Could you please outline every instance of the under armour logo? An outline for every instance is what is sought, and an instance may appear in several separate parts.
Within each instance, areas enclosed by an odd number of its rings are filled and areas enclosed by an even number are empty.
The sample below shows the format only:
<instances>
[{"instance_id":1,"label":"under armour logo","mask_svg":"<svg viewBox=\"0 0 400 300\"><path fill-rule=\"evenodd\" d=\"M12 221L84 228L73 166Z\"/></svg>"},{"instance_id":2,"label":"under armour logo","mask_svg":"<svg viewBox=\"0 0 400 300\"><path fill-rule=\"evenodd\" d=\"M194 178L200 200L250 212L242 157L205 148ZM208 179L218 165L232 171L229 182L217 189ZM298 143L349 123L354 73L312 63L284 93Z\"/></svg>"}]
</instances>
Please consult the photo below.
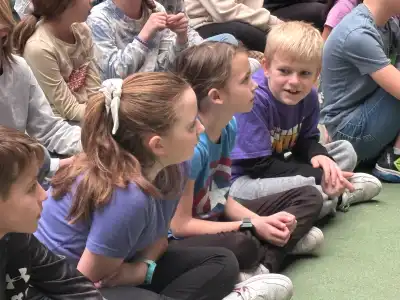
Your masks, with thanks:
<instances>
[{"instance_id":1,"label":"under armour logo","mask_svg":"<svg viewBox=\"0 0 400 300\"><path fill-rule=\"evenodd\" d=\"M17 295L12 296L11 299L12 300L22 300L24 299L24 295L22 292ZM30 288L27 288L25 292L25 297L27 296L28 290Z\"/></svg>"},{"instance_id":2,"label":"under armour logo","mask_svg":"<svg viewBox=\"0 0 400 300\"><path fill-rule=\"evenodd\" d=\"M27 274L27 268L20 268L19 270L20 274L21 275L14 278L10 278L9 274L6 274L6 281L7 285L6 288L7 290L11 290L15 288L14 283L22 279L23 280L24 280L26 284L29 281L30 277L31 276ZM17 299L10 299L13 300L17 300L20 298L15 298ZM15 297L17 297L16 295Z\"/></svg>"}]
</instances>

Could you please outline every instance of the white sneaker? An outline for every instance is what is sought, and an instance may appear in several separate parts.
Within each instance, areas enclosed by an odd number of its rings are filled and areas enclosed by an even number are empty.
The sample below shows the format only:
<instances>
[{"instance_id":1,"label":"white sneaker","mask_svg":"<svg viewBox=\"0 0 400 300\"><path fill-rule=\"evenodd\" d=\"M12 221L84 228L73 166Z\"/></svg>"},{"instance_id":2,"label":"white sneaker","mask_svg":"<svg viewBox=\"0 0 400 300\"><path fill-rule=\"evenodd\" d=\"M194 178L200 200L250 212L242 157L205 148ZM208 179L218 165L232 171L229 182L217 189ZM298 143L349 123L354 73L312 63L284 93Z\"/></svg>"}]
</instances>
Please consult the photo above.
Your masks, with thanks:
<instances>
[{"instance_id":1,"label":"white sneaker","mask_svg":"<svg viewBox=\"0 0 400 300\"><path fill-rule=\"evenodd\" d=\"M335 216L336 214L336 210L338 199L336 198L334 199L328 199L323 201L323 205L322 207L318 218L319 220L329 215L330 216Z\"/></svg>"},{"instance_id":2,"label":"white sneaker","mask_svg":"<svg viewBox=\"0 0 400 300\"><path fill-rule=\"evenodd\" d=\"M269 274L269 270L263 265L261 263L257 268L249 272L240 272L239 276L238 283L243 282L249 279L254 276L259 275L265 274Z\"/></svg>"},{"instance_id":3,"label":"white sneaker","mask_svg":"<svg viewBox=\"0 0 400 300\"><path fill-rule=\"evenodd\" d=\"M356 173L348 180L354 185L355 192L345 191L342 196L342 201L338 208L340 210L345 212L349 210L350 205L357 203L368 201L370 200L379 194L382 188L382 185L379 179L369 174L363 173Z\"/></svg>"},{"instance_id":4,"label":"white sneaker","mask_svg":"<svg viewBox=\"0 0 400 300\"><path fill-rule=\"evenodd\" d=\"M290 279L284 275L276 274L266 274L254 276L247 280L236 285L232 293L222 299L224 300L288 300L292 298L293 292L293 285Z\"/></svg>"},{"instance_id":5,"label":"white sneaker","mask_svg":"<svg viewBox=\"0 0 400 300\"><path fill-rule=\"evenodd\" d=\"M312 227L308 233L299 240L293 250L292 250L290 254L294 255L298 255L311 254L314 252L323 244L324 238L323 232L318 228L316 227Z\"/></svg>"}]
</instances>

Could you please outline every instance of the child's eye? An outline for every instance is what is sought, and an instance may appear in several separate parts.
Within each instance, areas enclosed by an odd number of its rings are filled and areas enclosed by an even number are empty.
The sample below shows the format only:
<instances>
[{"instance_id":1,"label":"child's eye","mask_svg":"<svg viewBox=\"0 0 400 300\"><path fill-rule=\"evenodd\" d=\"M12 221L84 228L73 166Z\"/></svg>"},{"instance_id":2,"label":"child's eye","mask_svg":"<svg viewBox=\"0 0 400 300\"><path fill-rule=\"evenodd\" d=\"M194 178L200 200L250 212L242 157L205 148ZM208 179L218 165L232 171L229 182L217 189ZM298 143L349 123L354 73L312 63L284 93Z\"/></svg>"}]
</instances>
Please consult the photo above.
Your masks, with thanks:
<instances>
[{"instance_id":1,"label":"child's eye","mask_svg":"<svg viewBox=\"0 0 400 300\"><path fill-rule=\"evenodd\" d=\"M312 72L306 71L302 71L301 74L301 76L308 76L312 75Z\"/></svg>"},{"instance_id":2,"label":"child's eye","mask_svg":"<svg viewBox=\"0 0 400 300\"><path fill-rule=\"evenodd\" d=\"M33 184L30 188L29 186L28 193L32 193L36 190L37 186L37 182L34 183L36 184Z\"/></svg>"},{"instance_id":3,"label":"child's eye","mask_svg":"<svg viewBox=\"0 0 400 300\"><path fill-rule=\"evenodd\" d=\"M195 131L197 123L196 125L196 122L194 122L194 123L190 125L189 130L191 132Z\"/></svg>"},{"instance_id":4,"label":"child's eye","mask_svg":"<svg viewBox=\"0 0 400 300\"><path fill-rule=\"evenodd\" d=\"M287 69L278 69L282 74L286 75L290 73L291 72Z\"/></svg>"}]
</instances>

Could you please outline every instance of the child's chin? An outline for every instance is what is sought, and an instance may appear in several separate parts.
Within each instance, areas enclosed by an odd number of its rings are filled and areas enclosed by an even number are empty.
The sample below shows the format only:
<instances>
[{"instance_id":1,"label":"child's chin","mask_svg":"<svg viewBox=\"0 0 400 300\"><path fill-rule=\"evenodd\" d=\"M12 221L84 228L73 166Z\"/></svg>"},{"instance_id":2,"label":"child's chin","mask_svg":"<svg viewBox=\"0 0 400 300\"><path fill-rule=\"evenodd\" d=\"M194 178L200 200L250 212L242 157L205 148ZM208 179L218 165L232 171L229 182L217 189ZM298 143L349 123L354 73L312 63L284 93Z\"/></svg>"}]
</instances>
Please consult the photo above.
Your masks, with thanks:
<instances>
[{"instance_id":1,"label":"child's chin","mask_svg":"<svg viewBox=\"0 0 400 300\"><path fill-rule=\"evenodd\" d=\"M284 101L280 101L287 105L289 105L293 106L298 104L302 99L286 98L284 99L282 100Z\"/></svg>"}]
</instances>

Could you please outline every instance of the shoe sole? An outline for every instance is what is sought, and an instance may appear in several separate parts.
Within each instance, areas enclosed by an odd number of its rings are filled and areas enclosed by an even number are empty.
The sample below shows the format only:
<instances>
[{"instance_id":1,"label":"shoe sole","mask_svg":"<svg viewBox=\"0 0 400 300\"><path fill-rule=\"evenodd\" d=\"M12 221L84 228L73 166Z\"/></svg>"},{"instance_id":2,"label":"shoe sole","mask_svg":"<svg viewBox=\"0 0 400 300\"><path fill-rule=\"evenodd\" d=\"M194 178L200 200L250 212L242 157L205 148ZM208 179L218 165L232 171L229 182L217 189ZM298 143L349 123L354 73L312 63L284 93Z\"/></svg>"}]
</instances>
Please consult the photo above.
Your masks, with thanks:
<instances>
[{"instance_id":1,"label":"shoe sole","mask_svg":"<svg viewBox=\"0 0 400 300\"><path fill-rule=\"evenodd\" d=\"M268 279L275 280L281 280L288 284L284 287L291 286L293 290L293 285L290 279L284 275L278 274L268 273L270 274L262 274L253 276L250 278L242 282L235 285L235 288L240 288L246 285L263 279L267 277L268 275Z\"/></svg>"},{"instance_id":2,"label":"shoe sole","mask_svg":"<svg viewBox=\"0 0 400 300\"><path fill-rule=\"evenodd\" d=\"M372 171L373 175L384 181L394 183L400 183L400 173L395 171L383 168L376 164L375 168Z\"/></svg>"},{"instance_id":3,"label":"shoe sole","mask_svg":"<svg viewBox=\"0 0 400 300\"><path fill-rule=\"evenodd\" d=\"M285 298L281 299L284 300L288 300L292 298L293 294L293 284L291 280L287 277L283 275L279 274L270 273L268 274L263 274L254 276L250 278L243 282L239 283L235 285L235 288L240 288L248 284L261 280L269 281L270 280L275 280L277 281L272 284L279 285L285 289L287 294ZM285 283L279 283L278 280L279 280ZM264 278L269 277L266 279Z\"/></svg>"},{"instance_id":4,"label":"shoe sole","mask_svg":"<svg viewBox=\"0 0 400 300\"><path fill-rule=\"evenodd\" d=\"M315 227L311 229L309 233L305 234L307 235L311 235L314 239L314 240L318 241L314 247L310 250L306 250L302 249L297 252L295 251L290 253L290 255L298 256L305 255L311 255L317 252L322 246L324 242L324 235L321 229Z\"/></svg>"}]
</instances>

